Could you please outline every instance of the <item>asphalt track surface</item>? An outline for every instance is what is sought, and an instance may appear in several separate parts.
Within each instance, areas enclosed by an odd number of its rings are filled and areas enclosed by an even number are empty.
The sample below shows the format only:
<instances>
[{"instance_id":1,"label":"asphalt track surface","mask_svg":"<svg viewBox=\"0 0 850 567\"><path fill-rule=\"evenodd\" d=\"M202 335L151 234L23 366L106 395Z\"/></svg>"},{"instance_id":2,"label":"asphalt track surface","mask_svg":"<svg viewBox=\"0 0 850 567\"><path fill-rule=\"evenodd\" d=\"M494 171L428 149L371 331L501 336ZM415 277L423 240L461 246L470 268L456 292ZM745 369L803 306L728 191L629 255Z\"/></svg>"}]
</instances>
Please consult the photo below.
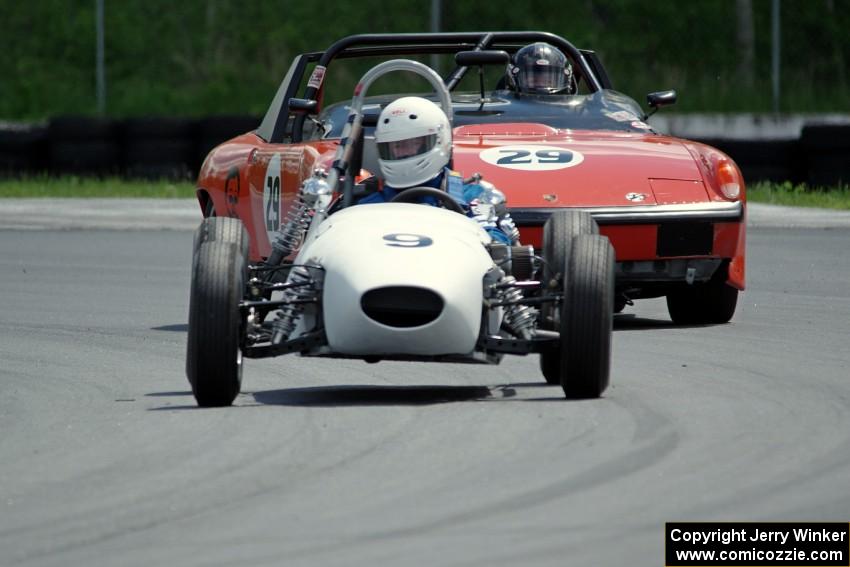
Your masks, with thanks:
<instances>
[{"instance_id":1,"label":"asphalt track surface","mask_svg":"<svg viewBox=\"0 0 850 567\"><path fill-rule=\"evenodd\" d=\"M731 325L680 328L669 323L663 300L642 301L615 319L612 386L601 400L568 402L557 387L543 386L535 358L508 358L497 367L321 360L288 357L246 362L243 392L231 409L196 409L183 371L191 245L190 231L1 230L0 241L0 566L56 566L79 565L662 565L664 521L777 520L850 520L850 269L848 228L754 228L748 233L748 286Z\"/></svg>"}]
</instances>

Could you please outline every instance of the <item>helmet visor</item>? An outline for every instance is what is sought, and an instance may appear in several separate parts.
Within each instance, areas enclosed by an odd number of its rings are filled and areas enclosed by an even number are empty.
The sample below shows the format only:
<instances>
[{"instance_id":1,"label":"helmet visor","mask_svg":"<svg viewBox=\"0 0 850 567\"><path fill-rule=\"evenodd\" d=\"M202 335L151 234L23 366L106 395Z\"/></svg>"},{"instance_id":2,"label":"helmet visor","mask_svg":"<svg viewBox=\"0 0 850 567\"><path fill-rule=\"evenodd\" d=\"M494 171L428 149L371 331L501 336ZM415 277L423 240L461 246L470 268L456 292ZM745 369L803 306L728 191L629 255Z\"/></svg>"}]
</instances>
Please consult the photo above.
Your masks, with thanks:
<instances>
[{"instance_id":1,"label":"helmet visor","mask_svg":"<svg viewBox=\"0 0 850 567\"><path fill-rule=\"evenodd\" d=\"M437 134L431 134L423 136L390 142L377 143L379 155L382 160L400 160L424 154L430 151L437 144Z\"/></svg>"},{"instance_id":2,"label":"helmet visor","mask_svg":"<svg viewBox=\"0 0 850 567\"><path fill-rule=\"evenodd\" d=\"M566 86L566 77L564 67L541 62L531 61L531 62L520 64L517 75L517 83L521 90L533 92L550 92L562 89Z\"/></svg>"}]
</instances>

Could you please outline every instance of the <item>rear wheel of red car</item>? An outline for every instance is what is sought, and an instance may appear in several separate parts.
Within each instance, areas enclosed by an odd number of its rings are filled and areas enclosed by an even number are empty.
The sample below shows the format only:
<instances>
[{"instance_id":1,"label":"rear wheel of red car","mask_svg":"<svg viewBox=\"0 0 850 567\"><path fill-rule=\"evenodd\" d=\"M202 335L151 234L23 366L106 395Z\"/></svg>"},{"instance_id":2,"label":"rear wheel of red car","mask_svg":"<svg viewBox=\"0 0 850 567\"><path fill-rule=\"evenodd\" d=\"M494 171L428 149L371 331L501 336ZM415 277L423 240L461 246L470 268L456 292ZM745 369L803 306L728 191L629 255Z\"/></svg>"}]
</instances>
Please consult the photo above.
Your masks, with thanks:
<instances>
[{"instance_id":1,"label":"rear wheel of red car","mask_svg":"<svg viewBox=\"0 0 850 567\"><path fill-rule=\"evenodd\" d=\"M668 313L675 324L721 324L729 322L735 313L738 295L738 290L726 284L725 270L720 270L718 275L705 283L699 283L679 289L667 295Z\"/></svg>"},{"instance_id":2,"label":"rear wheel of red car","mask_svg":"<svg viewBox=\"0 0 850 567\"><path fill-rule=\"evenodd\" d=\"M247 267L248 235L239 219L220 217L204 219L196 232L195 239L197 246L193 259L187 349L186 372L198 405L203 407L231 405L241 387L242 360L240 346L243 323L238 304L243 296Z\"/></svg>"},{"instance_id":3,"label":"rear wheel of red car","mask_svg":"<svg viewBox=\"0 0 850 567\"><path fill-rule=\"evenodd\" d=\"M604 392L609 383L610 362L613 322L614 282L614 250L607 238L597 235L584 235L574 238L566 277L565 300L562 307L560 327L560 382L567 398L597 398Z\"/></svg>"},{"instance_id":4,"label":"rear wheel of red car","mask_svg":"<svg viewBox=\"0 0 850 567\"><path fill-rule=\"evenodd\" d=\"M545 283L544 293L558 293L564 288L564 274L570 254L573 239L580 235L600 234L598 226L589 213L582 211L555 211L543 226L543 257L545 264L541 278ZM560 350L553 350L540 355L540 368L548 384L560 385ZM539 328L558 331L560 324L560 311L555 304L543 304L540 309Z\"/></svg>"}]
</instances>

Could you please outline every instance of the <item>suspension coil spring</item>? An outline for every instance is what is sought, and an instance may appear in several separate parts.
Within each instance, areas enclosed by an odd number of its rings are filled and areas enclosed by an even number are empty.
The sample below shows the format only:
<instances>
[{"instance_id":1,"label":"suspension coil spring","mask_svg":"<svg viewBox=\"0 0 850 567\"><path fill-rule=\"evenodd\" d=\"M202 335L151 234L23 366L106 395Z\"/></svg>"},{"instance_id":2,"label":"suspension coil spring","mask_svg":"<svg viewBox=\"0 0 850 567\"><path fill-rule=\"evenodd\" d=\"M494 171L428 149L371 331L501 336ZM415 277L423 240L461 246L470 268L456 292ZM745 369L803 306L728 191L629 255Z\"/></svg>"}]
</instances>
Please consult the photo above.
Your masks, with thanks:
<instances>
[{"instance_id":1,"label":"suspension coil spring","mask_svg":"<svg viewBox=\"0 0 850 567\"><path fill-rule=\"evenodd\" d=\"M292 253L299 245L305 231L309 224L313 209L305 200L301 193L287 214L283 227L280 231L274 243L274 248L281 254L281 258L285 257Z\"/></svg>"},{"instance_id":2,"label":"suspension coil spring","mask_svg":"<svg viewBox=\"0 0 850 567\"><path fill-rule=\"evenodd\" d=\"M537 310L532 307L520 303L524 298L522 291L519 288L510 286L517 281L513 276L507 276L502 281L500 285L501 289L499 299L502 302L509 302L513 303L505 306L504 323L514 334L526 340L531 339L537 318Z\"/></svg>"},{"instance_id":3,"label":"suspension coil spring","mask_svg":"<svg viewBox=\"0 0 850 567\"><path fill-rule=\"evenodd\" d=\"M326 179L327 175L323 169L317 168L311 177L307 178L301 185L298 196L289 211L272 246L272 251L267 260L268 265L277 266L288 256L298 248L317 211L317 207L324 207L330 204L333 192Z\"/></svg>"},{"instance_id":4,"label":"suspension coil spring","mask_svg":"<svg viewBox=\"0 0 850 567\"><path fill-rule=\"evenodd\" d=\"M283 299L290 301L315 299L318 291L308 268L304 266L293 266L286 281L297 285L285 290ZM277 319L273 321L272 344L278 344L287 338L293 331L304 307L304 303L292 303L284 305L279 311Z\"/></svg>"}]
</instances>

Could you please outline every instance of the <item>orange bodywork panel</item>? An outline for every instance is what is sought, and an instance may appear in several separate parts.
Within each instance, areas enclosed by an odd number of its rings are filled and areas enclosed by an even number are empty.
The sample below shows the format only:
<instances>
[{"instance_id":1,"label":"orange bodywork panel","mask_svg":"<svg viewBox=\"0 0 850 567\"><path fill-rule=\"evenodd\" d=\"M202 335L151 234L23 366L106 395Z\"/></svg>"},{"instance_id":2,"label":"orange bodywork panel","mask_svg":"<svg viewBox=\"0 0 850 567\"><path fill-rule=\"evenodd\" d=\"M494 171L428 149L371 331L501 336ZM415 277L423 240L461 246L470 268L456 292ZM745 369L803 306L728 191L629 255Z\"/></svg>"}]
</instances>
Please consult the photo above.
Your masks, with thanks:
<instances>
[{"instance_id":1,"label":"orange bodywork panel","mask_svg":"<svg viewBox=\"0 0 850 567\"><path fill-rule=\"evenodd\" d=\"M268 144L254 134L249 132L214 149L202 166L198 181L198 196L203 210L208 198L212 203L216 215L238 217L243 221L250 236L249 257L254 263L270 255L272 237L285 219L296 198L301 182L319 165L327 166L337 146L337 141L323 141L300 144Z\"/></svg>"}]
</instances>

